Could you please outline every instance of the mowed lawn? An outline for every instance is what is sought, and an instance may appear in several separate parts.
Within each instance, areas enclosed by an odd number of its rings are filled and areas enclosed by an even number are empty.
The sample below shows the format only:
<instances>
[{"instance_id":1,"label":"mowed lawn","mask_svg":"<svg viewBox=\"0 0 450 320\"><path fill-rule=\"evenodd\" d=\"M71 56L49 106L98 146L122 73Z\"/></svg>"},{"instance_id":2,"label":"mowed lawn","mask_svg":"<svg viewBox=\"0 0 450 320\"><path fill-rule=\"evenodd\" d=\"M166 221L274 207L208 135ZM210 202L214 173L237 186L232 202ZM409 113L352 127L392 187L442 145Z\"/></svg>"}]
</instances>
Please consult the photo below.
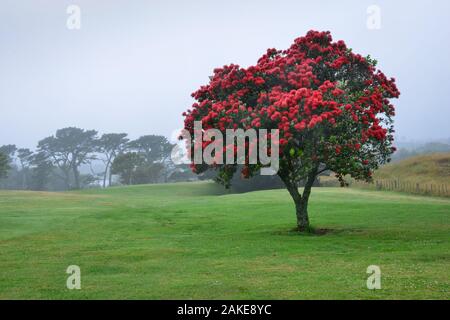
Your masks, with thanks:
<instances>
[{"instance_id":1,"label":"mowed lawn","mask_svg":"<svg viewBox=\"0 0 450 320\"><path fill-rule=\"evenodd\" d=\"M310 201L310 216L314 227L332 229L325 235L299 235L291 229L296 225L293 204L286 190L265 191L242 194L224 194L218 185L208 182L118 188L78 192L56 193L0 191L0 299L271 299L450 299L450 200L384 192L331 188L315 188ZM67 290L66 285L68 265L78 265L81 269L81 290ZM381 290L367 290L368 265L377 265L382 269Z\"/></svg>"}]
</instances>

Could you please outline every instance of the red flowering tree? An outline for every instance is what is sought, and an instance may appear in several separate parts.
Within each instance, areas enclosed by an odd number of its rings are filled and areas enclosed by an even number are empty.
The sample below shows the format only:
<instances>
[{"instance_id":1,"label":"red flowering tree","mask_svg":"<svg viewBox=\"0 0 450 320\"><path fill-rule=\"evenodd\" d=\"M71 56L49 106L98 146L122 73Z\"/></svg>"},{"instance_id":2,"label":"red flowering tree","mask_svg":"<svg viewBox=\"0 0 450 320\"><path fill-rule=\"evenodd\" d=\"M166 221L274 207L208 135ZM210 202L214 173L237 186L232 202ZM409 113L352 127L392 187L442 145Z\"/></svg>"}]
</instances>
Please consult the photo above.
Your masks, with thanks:
<instances>
[{"instance_id":1,"label":"red flowering tree","mask_svg":"<svg viewBox=\"0 0 450 320\"><path fill-rule=\"evenodd\" d=\"M225 129L279 129L279 175L295 202L298 231L309 230L308 201L313 183L319 174L327 170L333 171L344 186L344 176L348 175L356 179L370 181L373 172L379 165L389 161L393 150L393 125L394 107L389 100L400 96L393 78L389 79L380 71L376 69L376 60L352 52L343 41L333 42L329 32L309 31L306 36L297 38L290 48L284 51L270 49L260 58L255 66L243 68L233 64L216 69L208 84L202 87L192 95L196 100L191 109L184 113L186 130L192 135L190 151L196 146L194 135L194 121L201 121L203 129L215 128L225 133ZM245 178L255 175L263 165L247 163L243 166L227 164L216 164L212 166L218 171L217 180L227 186L238 167ZM194 172L200 173L212 167L205 164L192 164ZM298 188L301 182L304 186L301 193Z\"/></svg>"}]
</instances>

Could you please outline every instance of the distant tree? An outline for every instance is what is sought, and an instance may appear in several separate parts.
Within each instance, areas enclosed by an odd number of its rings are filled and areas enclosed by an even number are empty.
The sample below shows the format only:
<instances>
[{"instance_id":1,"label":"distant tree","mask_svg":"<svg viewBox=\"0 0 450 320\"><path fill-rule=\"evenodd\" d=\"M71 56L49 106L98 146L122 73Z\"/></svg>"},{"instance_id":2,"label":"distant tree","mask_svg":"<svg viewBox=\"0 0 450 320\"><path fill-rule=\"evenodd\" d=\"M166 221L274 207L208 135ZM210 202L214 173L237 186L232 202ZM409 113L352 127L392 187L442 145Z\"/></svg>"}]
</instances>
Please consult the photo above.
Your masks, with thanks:
<instances>
[{"instance_id":1,"label":"distant tree","mask_svg":"<svg viewBox=\"0 0 450 320\"><path fill-rule=\"evenodd\" d=\"M176 166L172 172L171 171L167 181L171 182L177 182L188 181L197 180L198 178L192 171L189 166L185 164L181 164Z\"/></svg>"},{"instance_id":2,"label":"distant tree","mask_svg":"<svg viewBox=\"0 0 450 320\"><path fill-rule=\"evenodd\" d=\"M99 179L97 175L93 174L81 174L80 177L81 185L84 187L97 187L98 185Z\"/></svg>"},{"instance_id":3,"label":"distant tree","mask_svg":"<svg viewBox=\"0 0 450 320\"><path fill-rule=\"evenodd\" d=\"M170 157L171 149L172 151L173 145L164 136L154 135L145 135L147 136L142 136L136 140L130 142L128 146L131 149L141 155L142 155L147 164L151 164L157 162L162 162Z\"/></svg>"},{"instance_id":4,"label":"distant tree","mask_svg":"<svg viewBox=\"0 0 450 320\"><path fill-rule=\"evenodd\" d=\"M105 166L105 171L103 175L103 188L107 187L106 186L106 182L108 175L109 177L108 181L111 186L112 173L110 168L115 158L126 148L129 141L126 133L118 133L120 134L113 133L110 134L104 134L96 141L97 151L103 155L102 160Z\"/></svg>"},{"instance_id":5,"label":"distant tree","mask_svg":"<svg viewBox=\"0 0 450 320\"><path fill-rule=\"evenodd\" d=\"M15 145L9 144L11 145L6 145L0 146L0 178L9 178L8 176L8 172L14 168L13 163L15 154L17 149ZM8 183L10 182L5 182L7 187ZM5 185L1 186L5 188Z\"/></svg>"},{"instance_id":6,"label":"distant tree","mask_svg":"<svg viewBox=\"0 0 450 320\"><path fill-rule=\"evenodd\" d=\"M13 162L15 154L17 150L17 149L16 145L8 144L10 145L4 145L0 147L0 152L8 158L8 162L11 163Z\"/></svg>"},{"instance_id":7,"label":"distant tree","mask_svg":"<svg viewBox=\"0 0 450 320\"><path fill-rule=\"evenodd\" d=\"M133 173L133 177L132 180L133 184L140 184L155 183L159 183L164 173L165 167L164 163L158 163L148 164L144 163L136 168Z\"/></svg>"},{"instance_id":8,"label":"distant tree","mask_svg":"<svg viewBox=\"0 0 450 320\"><path fill-rule=\"evenodd\" d=\"M32 159L33 152L29 149L25 148L22 148L17 150L17 158L18 158L22 169L29 167L31 159Z\"/></svg>"},{"instance_id":9,"label":"distant tree","mask_svg":"<svg viewBox=\"0 0 450 320\"><path fill-rule=\"evenodd\" d=\"M7 173L10 168L9 165L9 160L7 156L2 153L0 153L0 179L5 178L7 177Z\"/></svg>"},{"instance_id":10,"label":"distant tree","mask_svg":"<svg viewBox=\"0 0 450 320\"><path fill-rule=\"evenodd\" d=\"M234 192L240 193L247 192L262 190L279 189L284 187L283 183L279 176L275 175L271 175L267 176L263 175L256 175L250 179L244 179L238 175L234 175L231 181L230 189ZM238 166L238 172L242 170Z\"/></svg>"},{"instance_id":11,"label":"distant tree","mask_svg":"<svg viewBox=\"0 0 450 320\"><path fill-rule=\"evenodd\" d=\"M158 135L145 135L147 136L142 136L138 139L130 142L128 146L130 150L134 151L141 155L145 161L146 168L140 168L138 171L144 176L138 180L143 184L146 178L148 183L152 183L155 182L153 175L155 170L160 171L160 176L164 182L167 182L170 174L176 167L172 162L170 158L171 152L175 144L171 144L166 137ZM152 166L158 163L164 166ZM150 172L154 172L151 175ZM160 178L157 179L159 182Z\"/></svg>"},{"instance_id":12,"label":"distant tree","mask_svg":"<svg viewBox=\"0 0 450 320\"><path fill-rule=\"evenodd\" d=\"M22 148L17 150L17 157L19 160L21 168L22 182L22 186L23 190L28 188L29 176L28 178L29 172L29 168L31 164L33 153L30 149Z\"/></svg>"},{"instance_id":13,"label":"distant tree","mask_svg":"<svg viewBox=\"0 0 450 320\"><path fill-rule=\"evenodd\" d=\"M135 176L136 170L141 166L145 164L145 160L142 155L134 152L126 153L118 155L114 160L112 164L111 169L112 174L116 174L119 175L122 184L130 185L134 183L133 179Z\"/></svg>"},{"instance_id":14,"label":"distant tree","mask_svg":"<svg viewBox=\"0 0 450 320\"><path fill-rule=\"evenodd\" d=\"M38 152L45 154L47 159L51 160L53 164L59 168L63 174L62 178L65 182L67 187L71 188L70 179L71 175L74 177L74 189L80 189L81 185L79 168L82 164L86 164L95 158L93 154L95 151L95 144L97 131L93 130L85 130L73 127L67 127L69 128L59 129L54 136L47 137L39 142L38 147Z\"/></svg>"},{"instance_id":15,"label":"distant tree","mask_svg":"<svg viewBox=\"0 0 450 320\"><path fill-rule=\"evenodd\" d=\"M30 160L31 169L30 180L30 188L33 190L46 190L50 180L50 177L54 169L55 169L52 163L45 154L41 152L42 153L37 153L32 156Z\"/></svg>"}]
</instances>

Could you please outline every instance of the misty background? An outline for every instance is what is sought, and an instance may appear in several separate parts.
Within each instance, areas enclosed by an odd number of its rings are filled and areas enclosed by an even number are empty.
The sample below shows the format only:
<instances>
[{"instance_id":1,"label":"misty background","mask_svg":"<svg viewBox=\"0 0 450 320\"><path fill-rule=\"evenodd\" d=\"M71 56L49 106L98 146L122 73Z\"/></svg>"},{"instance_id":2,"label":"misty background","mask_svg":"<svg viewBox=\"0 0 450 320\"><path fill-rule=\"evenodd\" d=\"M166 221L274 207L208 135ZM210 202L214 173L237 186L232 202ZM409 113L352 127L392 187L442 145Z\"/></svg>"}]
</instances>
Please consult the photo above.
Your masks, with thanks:
<instances>
[{"instance_id":1,"label":"misty background","mask_svg":"<svg viewBox=\"0 0 450 320\"><path fill-rule=\"evenodd\" d=\"M448 139L450 135L449 86L450 68L449 19L450 3L446 1L229 1L141 1L95 0L59 1L3 0L0 6L0 108L1 112L0 145L13 143L21 147L35 148L38 140L53 134L59 128L73 126L105 132L127 132L133 139L145 134L160 134L168 137L183 124L181 114L193 103L189 94L207 82L213 68L231 63L247 66L253 65L269 46L284 50L299 36L311 29L330 30L335 40L343 39L355 52L375 57L385 74L396 78L402 95L395 103L397 108L396 125L398 143ZM81 8L81 30L70 30L66 27L67 7L74 4ZM381 30L367 29L368 6L376 4L381 8Z\"/></svg>"}]
</instances>

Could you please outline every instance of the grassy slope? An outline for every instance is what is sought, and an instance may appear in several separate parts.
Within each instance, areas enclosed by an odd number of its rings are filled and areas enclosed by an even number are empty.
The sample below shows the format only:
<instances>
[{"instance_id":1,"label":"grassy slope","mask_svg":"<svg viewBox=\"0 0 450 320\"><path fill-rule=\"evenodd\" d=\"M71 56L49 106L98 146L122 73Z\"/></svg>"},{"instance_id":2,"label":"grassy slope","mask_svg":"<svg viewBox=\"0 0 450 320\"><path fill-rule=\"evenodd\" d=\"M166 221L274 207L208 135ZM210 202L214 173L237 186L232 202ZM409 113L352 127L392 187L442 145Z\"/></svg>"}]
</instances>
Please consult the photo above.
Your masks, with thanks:
<instances>
[{"instance_id":1,"label":"grassy slope","mask_svg":"<svg viewBox=\"0 0 450 320\"><path fill-rule=\"evenodd\" d=\"M258 298L262 299L355 298L450 298L449 268L450 264L450 200L360 190L325 188L313 190L310 209L313 224L320 227L333 228L334 232L321 236L299 235L290 231L294 224L293 204L285 190L256 192L236 195L218 195L217 187L209 183L193 183L134 187L73 193L0 192L0 298L143 298L148 299L173 298ZM67 265L80 265L82 274L82 290L69 291L65 287ZM383 290L373 291L366 289L366 269L371 264L380 265Z\"/></svg>"},{"instance_id":2,"label":"grassy slope","mask_svg":"<svg viewBox=\"0 0 450 320\"><path fill-rule=\"evenodd\" d=\"M407 181L415 183L428 184L449 184L450 180L450 153L438 153L436 154L432 154L417 156L383 166L381 169L376 172L375 179L399 179L402 181Z\"/></svg>"}]
</instances>

